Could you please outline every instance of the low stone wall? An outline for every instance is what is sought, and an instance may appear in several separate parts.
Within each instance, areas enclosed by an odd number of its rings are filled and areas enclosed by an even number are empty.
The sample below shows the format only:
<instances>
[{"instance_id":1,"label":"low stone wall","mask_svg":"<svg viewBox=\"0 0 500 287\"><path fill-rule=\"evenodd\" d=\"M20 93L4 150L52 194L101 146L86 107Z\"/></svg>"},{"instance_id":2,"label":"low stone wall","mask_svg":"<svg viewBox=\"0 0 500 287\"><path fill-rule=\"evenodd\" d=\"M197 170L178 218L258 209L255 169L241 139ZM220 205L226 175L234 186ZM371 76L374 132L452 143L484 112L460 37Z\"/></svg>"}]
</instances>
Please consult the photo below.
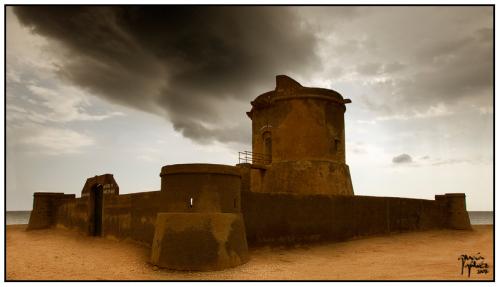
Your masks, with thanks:
<instances>
[{"instance_id":1,"label":"low stone wall","mask_svg":"<svg viewBox=\"0 0 500 287\"><path fill-rule=\"evenodd\" d=\"M40 229L47 228L55 224L57 220L58 216L58 207L67 202L71 202L75 199L75 195L70 194L56 193L48 193L43 192L39 193L34 193L34 197L33 206L30 217L28 225L28 229Z\"/></svg>"},{"instance_id":2,"label":"low stone wall","mask_svg":"<svg viewBox=\"0 0 500 287\"><path fill-rule=\"evenodd\" d=\"M328 240L333 241L345 240L353 237L387 233L441 228L468 229L470 225L465 204L465 196L461 194L438 195L435 200L383 197L356 196L305 195L286 193L254 193L244 192L241 196L241 211L243 215L247 238L249 245L272 243L279 243ZM162 212L177 212L178 204L169 203L170 195L162 190L121 195L104 195L102 236L120 239L128 238L151 247L154 236L157 213ZM88 198L74 198L74 195L52 194L37 194L35 198L34 206L30 220L29 229L46 228L57 225L77 230L89 234L90 210ZM196 209L186 209L184 212L197 211Z\"/></svg>"},{"instance_id":3,"label":"low stone wall","mask_svg":"<svg viewBox=\"0 0 500 287\"><path fill-rule=\"evenodd\" d=\"M90 219L89 221L90 214L89 205L89 201L88 197L86 198L76 198L72 200L60 205L57 209L57 216L55 219L54 225L63 226L67 228L77 230L85 234L89 233L90 225Z\"/></svg>"},{"instance_id":4,"label":"low stone wall","mask_svg":"<svg viewBox=\"0 0 500 287\"><path fill-rule=\"evenodd\" d=\"M120 239L128 238L143 244L150 246L154 236L156 219L157 213L164 212L185 212L190 213L199 212L201 207L196 205L191 209L188 204L189 197L182 198L186 203L183 205L179 205L180 197L174 193L158 191L152 191L150 192L145 192L117 195L105 195L103 200L102 225L102 235L108 237ZM89 233L91 218L90 203L88 198L78 198L72 201L62 205L58 209L58 215L54 222L55 223L70 229L76 229L84 233ZM194 200L195 204L201 201L194 195ZM233 209L233 202L231 199L231 206ZM238 199L238 209L240 204Z\"/></svg>"},{"instance_id":5,"label":"low stone wall","mask_svg":"<svg viewBox=\"0 0 500 287\"><path fill-rule=\"evenodd\" d=\"M240 213L240 175L238 169L221 165L191 164L167 166L162 169L162 190L119 195L105 194L103 198L102 227L102 236L120 239L128 238L151 247L155 231L156 218L158 213L167 212L183 212L187 213L206 212ZM92 211L91 196L77 199L57 207L58 215L52 223L71 229L76 229L85 234L91 234ZM189 204L192 198L192 205Z\"/></svg>"},{"instance_id":6,"label":"low stone wall","mask_svg":"<svg viewBox=\"0 0 500 287\"><path fill-rule=\"evenodd\" d=\"M168 206L163 204L162 195L160 191L154 191L120 195L105 195L103 200L102 227L102 236L120 239L128 238L146 245L150 246L154 235L156 217L156 213L168 210ZM59 208L56 224L72 229L76 229L84 233L88 233L90 224L90 206L88 198L78 198L73 201L63 204Z\"/></svg>"},{"instance_id":7,"label":"low stone wall","mask_svg":"<svg viewBox=\"0 0 500 287\"><path fill-rule=\"evenodd\" d=\"M242 197L242 211L246 228L248 244L285 243L308 241L337 241L360 236L417 230L421 230L441 228L449 228L466 229L471 227L469 222L462 221L462 225L452 224L452 222L458 222L449 216L450 208L446 201L383 197L356 196L301 195L285 193L244 193ZM459 208L465 209L465 204Z\"/></svg>"}]
</instances>

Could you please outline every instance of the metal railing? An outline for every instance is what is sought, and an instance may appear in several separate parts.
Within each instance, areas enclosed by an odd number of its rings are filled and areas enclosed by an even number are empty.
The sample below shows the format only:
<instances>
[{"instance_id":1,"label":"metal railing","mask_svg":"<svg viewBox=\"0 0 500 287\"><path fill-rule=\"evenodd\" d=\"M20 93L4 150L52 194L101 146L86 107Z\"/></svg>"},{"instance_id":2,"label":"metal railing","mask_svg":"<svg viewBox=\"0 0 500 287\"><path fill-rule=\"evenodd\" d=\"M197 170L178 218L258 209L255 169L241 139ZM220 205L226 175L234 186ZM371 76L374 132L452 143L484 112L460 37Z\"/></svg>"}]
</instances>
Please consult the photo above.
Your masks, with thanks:
<instances>
[{"instance_id":1,"label":"metal railing","mask_svg":"<svg viewBox=\"0 0 500 287\"><path fill-rule=\"evenodd\" d=\"M248 151L238 152L239 158L239 163L262 164L270 164L271 162L271 155L259 153L255 153Z\"/></svg>"}]
</instances>

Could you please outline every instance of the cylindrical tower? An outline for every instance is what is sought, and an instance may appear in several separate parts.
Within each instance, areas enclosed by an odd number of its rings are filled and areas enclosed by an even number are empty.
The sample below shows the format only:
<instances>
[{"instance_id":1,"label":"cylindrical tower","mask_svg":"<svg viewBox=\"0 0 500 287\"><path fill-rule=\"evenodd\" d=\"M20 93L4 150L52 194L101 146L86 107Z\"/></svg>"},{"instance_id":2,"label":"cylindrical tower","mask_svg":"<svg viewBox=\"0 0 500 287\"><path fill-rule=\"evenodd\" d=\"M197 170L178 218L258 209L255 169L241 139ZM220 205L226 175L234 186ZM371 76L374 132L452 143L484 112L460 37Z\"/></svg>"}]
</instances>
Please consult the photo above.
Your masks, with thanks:
<instances>
[{"instance_id":1,"label":"cylindrical tower","mask_svg":"<svg viewBox=\"0 0 500 287\"><path fill-rule=\"evenodd\" d=\"M165 199L166 203L166 210L169 212L209 212L232 213L240 213L240 194L241 176L239 170L233 166L213 164L199 164L182 164L168 165L163 167L160 174L161 180L161 190L166 193Z\"/></svg>"},{"instance_id":2,"label":"cylindrical tower","mask_svg":"<svg viewBox=\"0 0 500 287\"><path fill-rule=\"evenodd\" d=\"M276 76L276 89L261 95L252 102L252 110L246 114L252 119L252 131L253 135L252 150L254 154L264 154L270 159L264 173L252 173L252 181L259 184L251 184L253 191L274 192L287 192L307 194L321 194L354 195L348 167L345 162L345 147L344 114L346 110L345 104L351 102L335 91L326 89L302 87L298 82L286 76Z\"/></svg>"},{"instance_id":3,"label":"cylindrical tower","mask_svg":"<svg viewBox=\"0 0 500 287\"><path fill-rule=\"evenodd\" d=\"M157 213L155 232L152 247L151 262L161 267L179 270L218 270L241 265L249 260L244 222L242 217L240 199L241 177L239 169L233 166L210 164L177 164L163 167L160 175L162 183L161 188L165 195L166 212Z\"/></svg>"}]
</instances>

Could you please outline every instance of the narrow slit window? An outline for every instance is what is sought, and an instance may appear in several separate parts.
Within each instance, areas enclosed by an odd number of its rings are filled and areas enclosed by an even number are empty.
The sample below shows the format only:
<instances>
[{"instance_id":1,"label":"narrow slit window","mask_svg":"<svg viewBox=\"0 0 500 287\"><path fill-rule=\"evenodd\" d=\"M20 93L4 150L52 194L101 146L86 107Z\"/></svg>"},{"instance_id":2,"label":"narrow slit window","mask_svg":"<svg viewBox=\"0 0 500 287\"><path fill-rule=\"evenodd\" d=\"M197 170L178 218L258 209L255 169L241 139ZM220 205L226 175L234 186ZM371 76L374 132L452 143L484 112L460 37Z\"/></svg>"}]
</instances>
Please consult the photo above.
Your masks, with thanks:
<instances>
[{"instance_id":1,"label":"narrow slit window","mask_svg":"<svg viewBox=\"0 0 500 287\"><path fill-rule=\"evenodd\" d=\"M193 197L190 197L189 204L189 208L192 208L194 203L194 201Z\"/></svg>"},{"instance_id":2,"label":"narrow slit window","mask_svg":"<svg viewBox=\"0 0 500 287\"><path fill-rule=\"evenodd\" d=\"M340 147L340 139L336 138L334 140L334 150L335 152L339 151Z\"/></svg>"}]
</instances>

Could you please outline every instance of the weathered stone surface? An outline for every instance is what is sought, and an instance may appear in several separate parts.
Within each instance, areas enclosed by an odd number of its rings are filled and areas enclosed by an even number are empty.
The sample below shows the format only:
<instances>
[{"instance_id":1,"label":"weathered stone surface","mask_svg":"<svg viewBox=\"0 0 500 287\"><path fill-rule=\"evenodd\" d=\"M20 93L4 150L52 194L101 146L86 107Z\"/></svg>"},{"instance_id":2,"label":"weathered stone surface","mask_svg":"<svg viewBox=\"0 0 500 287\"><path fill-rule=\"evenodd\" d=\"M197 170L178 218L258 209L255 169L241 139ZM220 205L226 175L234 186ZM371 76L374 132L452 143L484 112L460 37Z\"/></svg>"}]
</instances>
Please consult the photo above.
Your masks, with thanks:
<instances>
[{"instance_id":1,"label":"weathered stone surface","mask_svg":"<svg viewBox=\"0 0 500 287\"><path fill-rule=\"evenodd\" d=\"M259 95L252 103L252 109L248 114L252 121L252 153L257 154L264 154L270 157L271 161L266 169L251 170L250 188L252 192L288 192L302 194L354 195L348 166L345 163L345 142L344 117L346 100L338 93L332 90L304 87L292 79L286 76L276 76L276 90Z\"/></svg>"},{"instance_id":2,"label":"weathered stone surface","mask_svg":"<svg viewBox=\"0 0 500 287\"><path fill-rule=\"evenodd\" d=\"M349 239L354 237L388 233L445 228L453 228L447 219L448 207L441 205L439 201L405 198L361 196L315 195L287 193L257 193L245 192L242 199L242 209L246 228L247 240L250 245L261 244L275 244L318 241L336 241Z\"/></svg>"},{"instance_id":3,"label":"weathered stone surface","mask_svg":"<svg viewBox=\"0 0 500 287\"><path fill-rule=\"evenodd\" d=\"M442 205L446 211L445 215L446 225L448 228L452 229L467 230L471 229L470 219L467 212L466 208L465 193L447 193L444 195L436 195L435 197L436 201Z\"/></svg>"},{"instance_id":4,"label":"weathered stone surface","mask_svg":"<svg viewBox=\"0 0 500 287\"><path fill-rule=\"evenodd\" d=\"M233 166L213 164L178 164L172 165L164 166L160 175L162 180L162 192L165 192L165 203L168 204L168 211L173 212L240 212L240 199L241 177L239 169Z\"/></svg>"},{"instance_id":5,"label":"weathered stone surface","mask_svg":"<svg viewBox=\"0 0 500 287\"><path fill-rule=\"evenodd\" d=\"M59 193L51 193L39 192L34 194L33 208L31 212L29 221L27 229L30 230L37 229L41 229L48 228L55 224L58 214L58 208L66 202L74 200L75 195Z\"/></svg>"},{"instance_id":6,"label":"weathered stone surface","mask_svg":"<svg viewBox=\"0 0 500 287\"><path fill-rule=\"evenodd\" d=\"M155 234L152 246L151 263L162 267L179 270L198 270L203 271L224 269L241 265L249 260L244 224L241 215L236 213L159 213L157 216Z\"/></svg>"},{"instance_id":7,"label":"weathered stone surface","mask_svg":"<svg viewBox=\"0 0 500 287\"><path fill-rule=\"evenodd\" d=\"M353 189L348 165L331 161L315 160L298 160L296 161L283 161L274 163L267 169L263 178L263 190L268 191L289 193L312 194L331 194L348 196L353 194Z\"/></svg>"},{"instance_id":8,"label":"weathered stone surface","mask_svg":"<svg viewBox=\"0 0 500 287\"><path fill-rule=\"evenodd\" d=\"M111 195L109 194L118 195L119 193L119 187L114 178L113 174L103 174L101 175L97 175L93 177L87 178L81 193L81 197L88 197L91 193L91 189L97 185L101 185L103 188L103 194L106 195Z\"/></svg>"},{"instance_id":9,"label":"weathered stone surface","mask_svg":"<svg viewBox=\"0 0 500 287\"><path fill-rule=\"evenodd\" d=\"M449 215L448 222L448 227L452 229L471 229L470 219L468 214L466 208L465 194L461 193L448 193L444 195L446 195L448 199L448 211Z\"/></svg>"}]
</instances>

